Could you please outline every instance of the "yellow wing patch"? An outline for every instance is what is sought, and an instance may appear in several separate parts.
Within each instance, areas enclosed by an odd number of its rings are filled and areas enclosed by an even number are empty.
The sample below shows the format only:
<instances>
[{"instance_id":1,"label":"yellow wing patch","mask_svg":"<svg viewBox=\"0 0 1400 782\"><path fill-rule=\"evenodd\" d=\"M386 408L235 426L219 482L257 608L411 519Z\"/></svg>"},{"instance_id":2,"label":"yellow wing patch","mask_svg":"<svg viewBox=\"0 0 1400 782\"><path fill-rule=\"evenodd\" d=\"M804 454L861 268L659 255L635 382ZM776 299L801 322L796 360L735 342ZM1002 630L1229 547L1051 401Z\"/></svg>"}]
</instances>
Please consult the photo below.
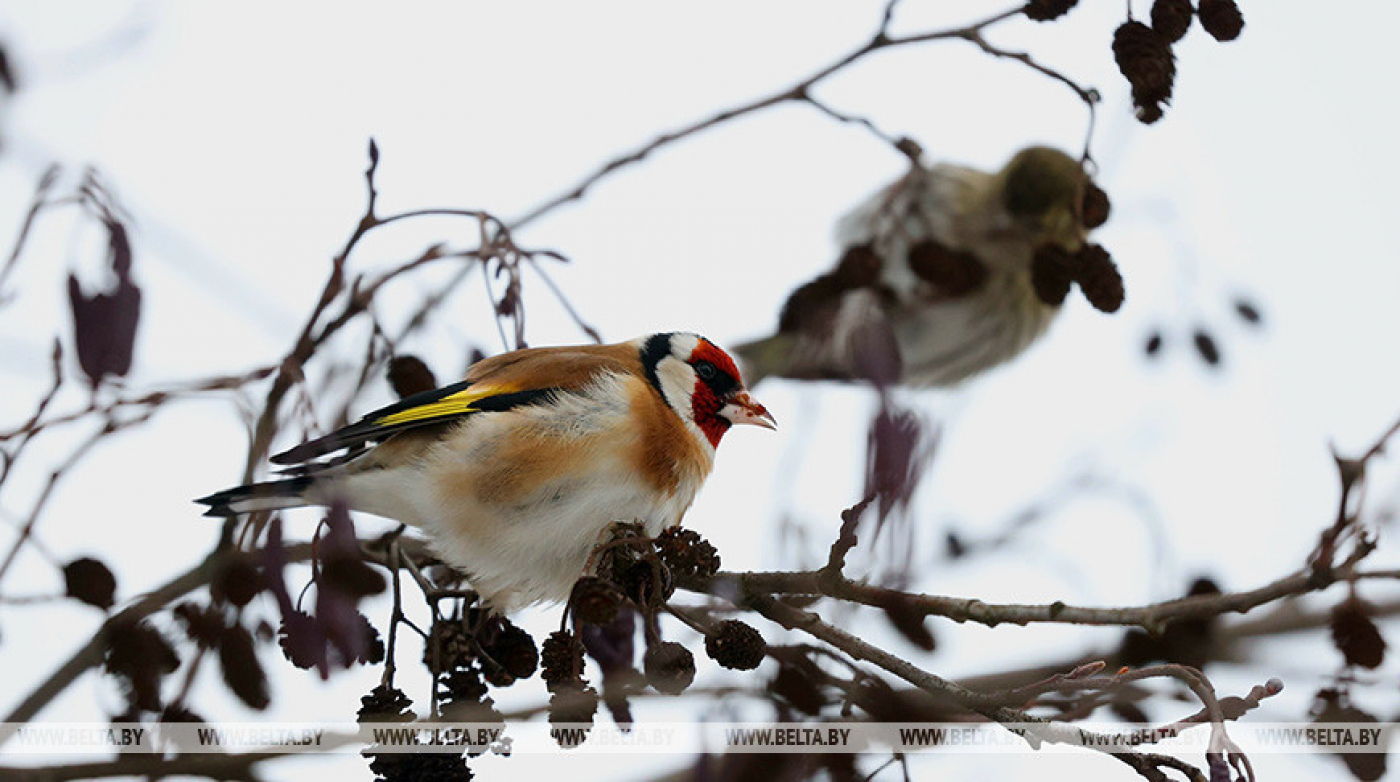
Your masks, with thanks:
<instances>
[{"instance_id":1,"label":"yellow wing patch","mask_svg":"<svg viewBox=\"0 0 1400 782\"><path fill-rule=\"evenodd\" d=\"M480 399L515 392L515 387L498 385L486 387L474 385L470 387L437 400L386 415L373 421L374 426L389 427L447 417L463 415L477 410L473 405Z\"/></svg>"}]
</instances>

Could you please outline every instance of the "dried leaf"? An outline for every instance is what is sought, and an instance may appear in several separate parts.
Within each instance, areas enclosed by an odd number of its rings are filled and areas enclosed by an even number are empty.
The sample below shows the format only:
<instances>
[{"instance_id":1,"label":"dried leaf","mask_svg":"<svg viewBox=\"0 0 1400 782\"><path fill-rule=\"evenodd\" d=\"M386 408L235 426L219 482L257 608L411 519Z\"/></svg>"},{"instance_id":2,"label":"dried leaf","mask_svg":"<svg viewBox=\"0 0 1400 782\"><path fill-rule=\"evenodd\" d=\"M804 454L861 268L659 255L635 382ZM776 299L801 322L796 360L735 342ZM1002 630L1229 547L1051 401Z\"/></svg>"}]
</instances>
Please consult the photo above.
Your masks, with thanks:
<instances>
[{"instance_id":1,"label":"dried leaf","mask_svg":"<svg viewBox=\"0 0 1400 782\"><path fill-rule=\"evenodd\" d=\"M131 705L143 711L157 712L163 707L160 686L162 678L178 669L181 660L174 648L154 626L144 620L137 622L121 622L109 628L106 638L105 670L123 679Z\"/></svg>"},{"instance_id":2,"label":"dried leaf","mask_svg":"<svg viewBox=\"0 0 1400 782\"><path fill-rule=\"evenodd\" d=\"M935 639L927 624L925 613L919 610L907 599L894 598L888 601L882 606L887 619L908 641L926 652L933 651L936 645Z\"/></svg>"},{"instance_id":3,"label":"dried leaf","mask_svg":"<svg viewBox=\"0 0 1400 782\"><path fill-rule=\"evenodd\" d=\"M260 569L247 552L229 552L224 557L210 585L211 595L216 601L224 601L239 607L245 606L267 586Z\"/></svg>"},{"instance_id":4,"label":"dried leaf","mask_svg":"<svg viewBox=\"0 0 1400 782\"><path fill-rule=\"evenodd\" d=\"M84 294L76 276L70 274L68 284L70 302L74 326L74 336L80 366L94 386L107 376L124 376L130 369L141 304L141 292L128 276L119 276L117 287L111 291L88 296Z\"/></svg>"},{"instance_id":5,"label":"dried leaf","mask_svg":"<svg viewBox=\"0 0 1400 782\"><path fill-rule=\"evenodd\" d=\"M1313 710L1315 724L1321 726L1332 724L1375 724L1380 722L1375 716L1356 707L1348 701L1344 694L1332 689L1324 689L1319 692ZM1387 755L1383 751L1375 753L1339 752L1337 756L1357 779L1363 782L1373 782L1382 778L1385 774L1387 766Z\"/></svg>"},{"instance_id":6,"label":"dried leaf","mask_svg":"<svg viewBox=\"0 0 1400 782\"><path fill-rule=\"evenodd\" d=\"M106 610L113 606L116 587L115 577L107 566L100 561L89 557L82 557L69 562L63 569L67 596L96 607Z\"/></svg>"},{"instance_id":7,"label":"dried leaf","mask_svg":"<svg viewBox=\"0 0 1400 782\"><path fill-rule=\"evenodd\" d=\"M769 685L769 691L775 696L801 712L813 716L818 715L827 702L827 697L823 690L825 676L817 665L803 654L792 658L781 660L778 673Z\"/></svg>"},{"instance_id":8,"label":"dried leaf","mask_svg":"<svg viewBox=\"0 0 1400 782\"><path fill-rule=\"evenodd\" d=\"M1352 596L1334 608L1331 614L1330 628L1334 645L1343 655L1348 665L1372 669L1378 668L1384 661L1386 643L1377 626L1370 616L1374 609L1368 603Z\"/></svg>"},{"instance_id":9,"label":"dried leaf","mask_svg":"<svg viewBox=\"0 0 1400 782\"><path fill-rule=\"evenodd\" d=\"M257 657L252 634L241 625L236 624L226 628L220 639L219 648L219 658L224 681L231 691L250 708L260 710L266 709L270 702L267 678Z\"/></svg>"},{"instance_id":10,"label":"dried leaf","mask_svg":"<svg viewBox=\"0 0 1400 782\"><path fill-rule=\"evenodd\" d=\"M923 476L932 448L921 447L924 440L924 427L916 412L896 408L888 404L882 404L880 411L871 422L867 437L865 497L878 497L879 518L883 521L895 510L903 510L909 503Z\"/></svg>"},{"instance_id":11,"label":"dried leaf","mask_svg":"<svg viewBox=\"0 0 1400 782\"><path fill-rule=\"evenodd\" d=\"M322 671L324 677L328 669L328 652L323 635L319 630L313 617L305 612L295 610L284 614L279 629L279 643L286 658L295 666L302 669L316 668Z\"/></svg>"},{"instance_id":12,"label":"dried leaf","mask_svg":"<svg viewBox=\"0 0 1400 782\"><path fill-rule=\"evenodd\" d=\"M437 381L433 373L421 359L410 355L403 355L392 358L388 365L387 376L392 388L401 399L415 394L433 390L437 387Z\"/></svg>"}]
</instances>

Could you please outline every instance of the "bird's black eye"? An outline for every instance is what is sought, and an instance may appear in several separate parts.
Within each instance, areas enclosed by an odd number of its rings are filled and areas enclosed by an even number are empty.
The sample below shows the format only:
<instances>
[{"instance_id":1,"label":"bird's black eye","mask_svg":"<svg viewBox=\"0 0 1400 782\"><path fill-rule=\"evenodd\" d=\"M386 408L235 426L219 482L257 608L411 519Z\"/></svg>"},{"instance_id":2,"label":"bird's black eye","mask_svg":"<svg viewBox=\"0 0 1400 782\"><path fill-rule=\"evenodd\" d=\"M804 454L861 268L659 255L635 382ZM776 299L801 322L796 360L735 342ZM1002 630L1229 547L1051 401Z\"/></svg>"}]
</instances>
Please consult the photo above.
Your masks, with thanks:
<instances>
[{"instance_id":1,"label":"bird's black eye","mask_svg":"<svg viewBox=\"0 0 1400 782\"><path fill-rule=\"evenodd\" d=\"M694 365L695 370L699 378L705 381L713 381L718 375L718 370L714 364L708 361L701 360Z\"/></svg>"}]
</instances>

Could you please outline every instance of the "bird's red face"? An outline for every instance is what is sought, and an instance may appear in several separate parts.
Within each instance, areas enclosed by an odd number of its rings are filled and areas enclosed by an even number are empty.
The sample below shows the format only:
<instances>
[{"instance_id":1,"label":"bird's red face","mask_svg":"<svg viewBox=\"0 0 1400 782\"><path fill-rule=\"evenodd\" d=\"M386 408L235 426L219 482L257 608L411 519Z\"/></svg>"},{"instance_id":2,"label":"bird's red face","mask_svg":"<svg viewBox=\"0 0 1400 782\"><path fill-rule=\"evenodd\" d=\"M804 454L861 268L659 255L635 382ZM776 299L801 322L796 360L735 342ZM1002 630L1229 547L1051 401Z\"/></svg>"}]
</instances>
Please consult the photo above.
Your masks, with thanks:
<instances>
[{"instance_id":1,"label":"bird's red face","mask_svg":"<svg viewBox=\"0 0 1400 782\"><path fill-rule=\"evenodd\" d=\"M695 422L712 445L717 447L724 433L734 424L750 424L775 430L776 424L772 416L762 405L752 398L743 385L738 368L727 353L710 342L702 338L693 350L687 362L695 372L696 378L691 396L691 405Z\"/></svg>"}]
</instances>

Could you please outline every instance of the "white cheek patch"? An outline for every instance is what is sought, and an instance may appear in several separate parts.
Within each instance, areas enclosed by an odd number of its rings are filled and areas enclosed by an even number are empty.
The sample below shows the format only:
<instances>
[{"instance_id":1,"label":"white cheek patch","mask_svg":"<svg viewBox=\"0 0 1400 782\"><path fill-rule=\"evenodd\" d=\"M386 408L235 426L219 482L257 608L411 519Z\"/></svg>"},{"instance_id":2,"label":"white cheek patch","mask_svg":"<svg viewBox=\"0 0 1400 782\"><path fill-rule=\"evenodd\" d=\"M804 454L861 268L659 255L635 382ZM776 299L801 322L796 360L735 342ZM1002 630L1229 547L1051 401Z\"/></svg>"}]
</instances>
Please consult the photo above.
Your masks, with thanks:
<instances>
[{"instance_id":1,"label":"white cheek patch","mask_svg":"<svg viewBox=\"0 0 1400 782\"><path fill-rule=\"evenodd\" d=\"M693 412L691 404L691 397L696 379L693 369L689 365L671 357L666 357L658 364L656 371L663 395L670 406L687 422L693 420Z\"/></svg>"}]
</instances>

